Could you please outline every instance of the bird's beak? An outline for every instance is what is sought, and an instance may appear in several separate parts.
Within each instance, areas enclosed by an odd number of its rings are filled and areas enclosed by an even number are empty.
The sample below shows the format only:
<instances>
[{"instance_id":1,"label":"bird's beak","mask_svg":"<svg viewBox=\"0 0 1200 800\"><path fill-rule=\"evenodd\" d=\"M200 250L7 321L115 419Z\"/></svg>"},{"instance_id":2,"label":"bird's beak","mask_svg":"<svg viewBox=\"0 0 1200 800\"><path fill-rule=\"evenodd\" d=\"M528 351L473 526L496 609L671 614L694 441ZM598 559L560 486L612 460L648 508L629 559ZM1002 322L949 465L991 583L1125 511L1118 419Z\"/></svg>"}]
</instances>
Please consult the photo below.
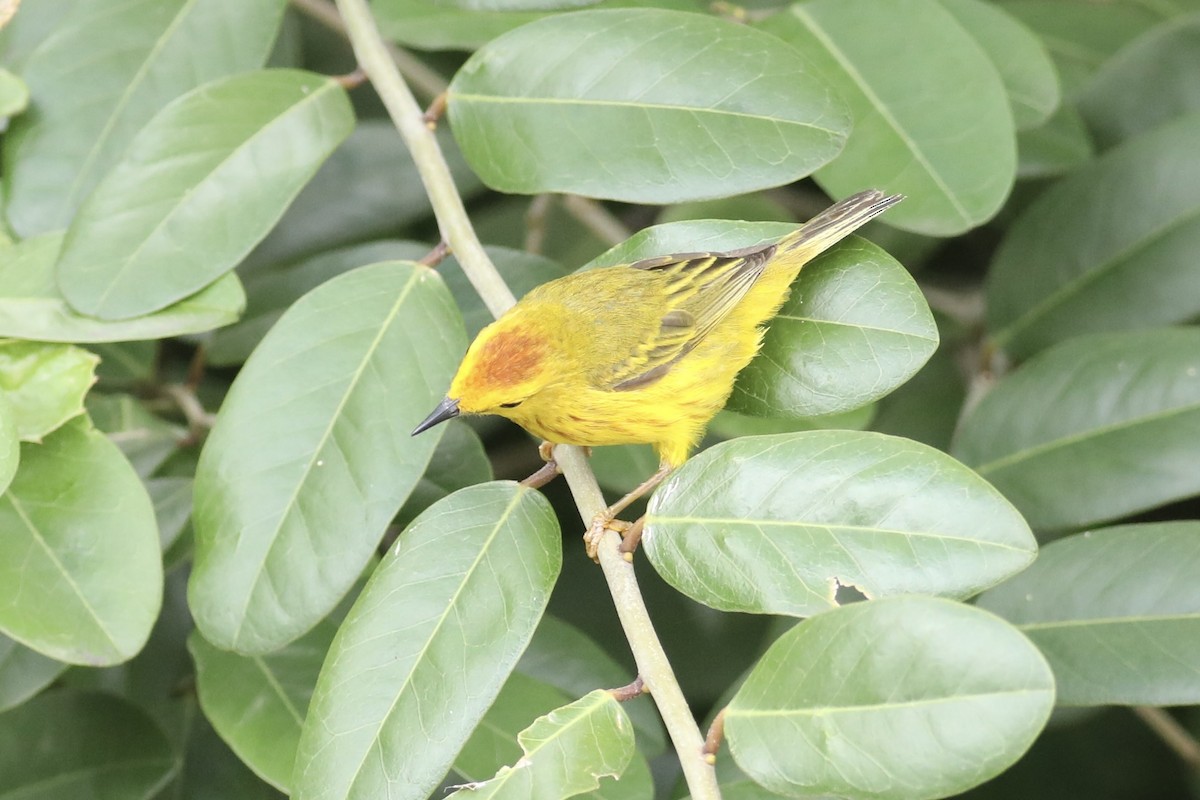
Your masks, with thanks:
<instances>
[{"instance_id":1,"label":"bird's beak","mask_svg":"<svg viewBox=\"0 0 1200 800\"><path fill-rule=\"evenodd\" d=\"M412 432L414 436L440 423L452 418L459 416L460 412L457 399L446 397L439 404Z\"/></svg>"}]
</instances>

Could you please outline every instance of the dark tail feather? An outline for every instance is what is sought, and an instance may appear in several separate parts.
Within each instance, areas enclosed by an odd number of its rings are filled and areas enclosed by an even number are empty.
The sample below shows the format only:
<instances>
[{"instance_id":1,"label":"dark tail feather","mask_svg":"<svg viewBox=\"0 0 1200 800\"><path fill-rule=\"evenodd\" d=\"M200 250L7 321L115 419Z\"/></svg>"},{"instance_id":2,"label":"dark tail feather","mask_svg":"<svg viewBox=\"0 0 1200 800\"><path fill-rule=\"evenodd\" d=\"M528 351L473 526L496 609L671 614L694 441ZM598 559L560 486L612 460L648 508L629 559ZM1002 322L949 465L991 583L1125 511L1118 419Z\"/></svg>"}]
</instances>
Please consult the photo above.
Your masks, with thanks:
<instances>
[{"instance_id":1,"label":"dark tail feather","mask_svg":"<svg viewBox=\"0 0 1200 800\"><path fill-rule=\"evenodd\" d=\"M903 195L885 196L881 191L873 189L858 193L835 204L814 217L800 228L782 239L777 246L779 251L790 251L802 248L807 251L808 258L812 258L903 199Z\"/></svg>"}]
</instances>

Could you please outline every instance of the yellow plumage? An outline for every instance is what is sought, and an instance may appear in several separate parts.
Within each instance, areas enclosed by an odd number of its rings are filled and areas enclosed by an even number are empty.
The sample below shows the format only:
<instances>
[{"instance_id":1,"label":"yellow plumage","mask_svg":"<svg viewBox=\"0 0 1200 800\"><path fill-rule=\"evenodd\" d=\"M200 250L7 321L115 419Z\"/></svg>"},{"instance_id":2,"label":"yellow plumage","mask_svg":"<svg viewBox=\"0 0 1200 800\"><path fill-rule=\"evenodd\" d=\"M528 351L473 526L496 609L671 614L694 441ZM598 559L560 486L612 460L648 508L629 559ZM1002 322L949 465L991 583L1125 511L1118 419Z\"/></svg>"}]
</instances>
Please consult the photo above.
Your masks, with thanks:
<instances>
[{"instance_id":1,"label":"yellow plumage","mask_svg":"<svg viewBox=\"0 0 1200 800\"><path fill-rule=\"evenodd\" d=\"M453 380L446 399L415 432L462 412L498 414L510 418L531 433L550 442L589 446L631 443L652 443L666 468L681 465L732 391L736 374L750 362L760 346L764 324L776 314L788 295L789 287L805 263L902 198L868 190L836 204L776 243L727 253L697 253L668 256L569 275L536 288L475 338Z\"/></svg>"}]
</instances>

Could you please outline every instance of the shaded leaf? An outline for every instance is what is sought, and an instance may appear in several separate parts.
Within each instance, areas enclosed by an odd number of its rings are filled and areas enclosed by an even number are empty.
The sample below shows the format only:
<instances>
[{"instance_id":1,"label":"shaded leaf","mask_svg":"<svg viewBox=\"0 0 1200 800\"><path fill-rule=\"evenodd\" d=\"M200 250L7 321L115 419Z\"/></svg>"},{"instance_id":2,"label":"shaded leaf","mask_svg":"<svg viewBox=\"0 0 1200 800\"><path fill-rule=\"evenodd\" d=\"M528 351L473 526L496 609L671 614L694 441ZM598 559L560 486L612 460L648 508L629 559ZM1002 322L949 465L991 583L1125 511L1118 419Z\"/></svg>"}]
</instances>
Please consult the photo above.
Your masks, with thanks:
<instances>
[{"instance_id":1,"label":"shaded leaf","mask_svg":"<svg viewBox=\"0 0 1200 800\"><path fill-rule=\"evenodd\" d=\"M1091 138L1078 111L1071 105L1062 105L1043 126L1019 132L1018 137L1018 177L1025 178L1051 177L1071 172L1091 159L1095 153Z\"/></svg>"},{"instance_id":2,"label":"shaded leaf","mask_svg":"<svg viewBox=\"0 0 1200 800\"><path fill-rule=\"evenodd\" d=\"M987 288L988 322L993 343L1019 358L1080 333L1147 327L1185 321L1200 314L1200 273L1196 271L1194 254L1200 245L1200 164L1190 157L1200 133L1200 113L1195 113L1127 142L1047 190L1022 213L1005 237L994 259Z\"/></svg>"},{"instance_id":3,"label":"shaded leaf","mask_svg":"<svg viewBox=\"0 0 1200 800\"><path fill-rule=\"evenodd\" d=\"M261 656L244 656L219 649L210 644L195 630L188 640L188 648L195 662L197 690L202 710L221 737L256 774L281 791L288 792L304 718L323 662L337 630L336 622L324 620L305 636L274 653Z\"/></svg>"},{"instance_id":4,"label":"shaded leaf","mask_svg":"<svg viewBox=\"0 0 1200 800\"><path fill-rule=\"evenodd\" d=\"M66 8L40 0L35 5L47 6L46 16L36 15L27 33L38 45L20 69L32 93L38 112L18 118L4 144L4 176L8 221L22 237L61 228L69 224L73 212L152 116L172 99L208 81L261 66L275 37L284 5L283 0L221 0L199 3L186 0L133 0L117 3L106 0L81 0Z\"/></svg>"},{"instance_id":5,"label":"shaded leaf","mask_svg":"<svg viewBox=\"0 0 1200 800\"><path fill-rule=\"evenodd\" d=\"M41 443L23 445L20 469L0 503L0 631L48 656L70 663L101 666L127 661L143 647L161 606L162 570L152 505L142 484L118 449L83 418L64 426Z\"/></svg>"},{"instance_id":6,"label":"shaded leaf","mask_svg":"<svg viewBox=\"0 0 1200 800\"><path fill-rule=\"evenodd\" d=\"M104 389L143 387L155 381L160 351L160 342L153 340L101 343L92 343L87 349L100 357L100 363L97 367L97 382Z\"/></svg>"},{"instance_id":7,"label":"shaded leaf","mask_svg":"<svg viewBox=\"0 0 1200 800\"><path fill-rule=\"evenodd\" d=\"M535 254L500 246L487 246L486 251L501 276L518 300L534 287L567 274L567 270L555 261ZM479 294L470 283L457 260L451 256L437 266L437 271L443 276L462 314L469 338L474 338L481 329L493 321L493 317L481 300Z\"/></svg>"},{"instance_id":8,"label":"shaded leaf","mask_svg":"<svg viewBox=\"0 0 1200 800\"><path fill-rule=\"evenodd\" d=\"M225 366L243 363L286 310L305 294L334 277L362 266L388 260L416 260L427 254L431 247L422 244L390 240L383 240L329 250L291 264L251 272L245 283L248 300L245 312L238 321L214 334L207 349L209 363Z\"/></svg>"},{"instance_id":9,"label":"shaded leaf","mask_svg":"<svg viewBox=\"0 0 1200 800\"><path fill-rule=\"evenodd\" d=\"M511 12L565 9L569 9L583 6L594 5L601 0L433 0L433 4L476 11Z\"/></svg>"},{"instance_id":10,"label":"shaded leaf","mask_svg":"<svg viewBox=\"0 0 1200 800\"><path fill-rule=\"evenodd\" d=\"M1188 521L1123 526L1083 533L1048 544L1030 569L981 596L980 606L1005 617L1029 636L1045 655L1055 673L1060 703L1068 705L1144 704L1154 706L1200 704L1200 590L1194 577L1200 573L1200 522Z\"/></svg>"},{"instance_id":11,"label":"shaded leaf","mask_svg":"<svg viewBox=\"0 0 1200 800\"><path fill-rule=\"evenodd\" d=\"M1016 128L1022 130L1034 128L1044 123L1059 106L1060 94L1057 72L1043 44L1030 29L996 5L978 0L938 0L977 42L998 70L1007 92Z\"/></svg>"},{"instance_id":12,"label":"shaded leaf","mask_svg":"<svg viewBox=\"0 0 1200 800\"><path fill-rule=\"evenodd\" d=\"M188 736L179 775L177 792L164 797L160 795L161 800L172 800L177 797L195 800L282 800L284 796L259 778L241 761L219 737L201 714L196 714L192 729Z\"/></svg>"},{"instance_id":13,"label":"shaded leaf","mask_svg":"<svg viewBox=\"0 0 1200 800\"><path fill-rule=\"evenodd\" d=\"M186 429L166 421L148 411L139 400L129 394L92 394L87 399L88 412L96 427L107 435L121 450L132 465L141 479L146 480L178 449L187 433Z\"/></svg>"},{"instance_id":14,"label":"shaded leaf","mask_svg":"<svg viewBox=\"0 0 1200 800\"><path fill-rule=\"evenodd\" d=\"M105 342L163 338L206 331L236 321L245 304L245 296L236 274L228 274L193 295L154 313L122 321L106 321L78 313L67 304L56 284L55 269L63 238L63 233L53 233L25 240L4 252L0 260L0 335L42 341L67 342Z\"/></svg>"},{"instance_id":15,"label":"shaded leaf","mask_svg":"<svg viewBox=\"0 0 1200 800\"><path fill-rule=\"evenodd\" d=\"M377 19L381 31L386 37L409 47L424 50L462 50L473 51L498 35L541 18L543 14L526 12L487 11L479 12L431 3L426 0L374 0L372 10Z\"/></svg>"},{"instance_id":16,"label":"shaded leaf","mask_svg":"<svg viewBox=\"0 0 1200 800\"><path fill-rule=\"evenodd\" d=\"M834 197L845 197L870 185L909 198L886 215L888 225L932 235L947 236L962 233L990 219L1005 201L1015 177L1015 137L1008 96L992 62L968 32L937 0L897 0L883 4L870 0L814 0L793 5L761 26L811 57L819 77L843 96L851 108L854 126L842 155L816 173L817 182ZM936 105L923 101L924 97L937 97Z\"/></svg>"},{"instance_id":17,"label":"shaded leaf","mask_svg":"<svg viewBox=\"0 0 1200 800\"><path fill-rule=\"evenodd\" d=\"M84 396L95 381L96 356L80 348L69 345L13 340L0 340L0 391L5 395L16 426L18 437L24 441L38 442L65 423L84 412Z\"/></svg>"},{"instance_id":18,"label":"shaded leaf","mask_svg":"<svg viewBox=\"0 0 1200 800\"><path fill-rule=\"evenodd\" d=\"M535 629L561 565L561 536L552 509L543 496L512 483L491 483L462 490L431 507L406 530L372 577L339 630L319 678L302 734L293 786L295 799L328 798L425 797L438 783L495 696ZM425 721L438 725L438 736L429 736Z\"/></svg>"},{"instance_id":19,"label":"shaded leaf","mask_svg":"<svg viewBox=\"0 0 1200 800\"><path fill-rule=\"evenodd\" d=\"M0 68L0 118L16 116L25 110L29 101L29 93L28 88L22 80L8 70Z\"/></svg>"},{"instance_id":20,"label":"shaded leaf","mask_svg":"<svg viewBox=\"0 0 1200 800\"><path fill-rule=\"evenodd\" d=\"M190 590L191 605L202 634L215 645L249 654L269 652L302 635L330 611L361 572L387 525L422 474L439 439L440 431L413 438L410 431L441 397L466 343L447 289L433 271L414 264L387 262L358 269L329 281L292 306L257 349L235 380L203 451L197 471L194 518L196 555Z\"/></svg>"},{"instance_id":21,"label":"shaded leaf","mask_svg":"<svg viewBox=\"0 0 1200 800\"><path fill-rule=\"evenodd\" d=\"M476 484L487 482L493 479L492 467L481 439L465 421L452 420L444 425L445 431L424 472L393 522L397 526L405 526L433 503L460 489Z\"/></svg>"},{"instance_id":22,"label":"shaded leaf","mask_svg":"<svg viewBox=\"0 0 1200 800\"><path fill-rule=\"evenodd\" d=\"M345 92L335 80L295 70L255 71L204 85L168 105L137 134L126 152L83 204L66 235L57 268L60 290L74 309L104 319L126 319L154 312L193 294L228 272L264 237L317 168L354 127L354 116Z\"/></svg>"},{"instance_id":23,"label":"shaded leaf","mask_svg":"<svg viewBox=\"0 0 1200 800\"><path fill-rule=\"evenodd\" d=\"M879 248L859 238L852 238L819 256L801 270L787 302L770 323L759 354L739 375L729 406L735 411L773 417L810 417L851 411L883 397L912 377L937 349L938 330L919 287L903 267Z\"/></svg>"},{"instance_id":24,"label":"shaded leaf","mask_svg":"<svg viewBox=\"0 0 1200 800\"><path fill-rule=\"evenodd\" d=\"M1000 619L972 607L934 598L905 597L851 605L813 617L784 634L765 654L727 708L724 729L736 763L767 789L791 795L831 794L839 797L906 800L945 797L980 783L1003 771L1021 756L1044 726L1054 701L1054 679L1046 662L1028 640Z\"/></svg>"},{"instance_id":25,"label":"shaded leaf","mask_svg":"<svg viewBox=\"0 0 1200 800\"><path fill-rule=\"evenodd\" d=\"M13 410L4 392L0 392L0 493L8 487L18 468L20 457L20 439L17 428L17 421Z\"/></svg>"},{"instance_id":26,"label":"shaded leaf","mask_svg":"<svg viewBox=\"0 0 1200 800\"><path fill-rule=\"evenodd\" d=\"M917 443L870 432L818 431L743 438L713 446L687 462L655 492L647 513L643 547L653 566L671 585L696 600L720 610L807 616L835 606L838 586L851 586L869 597L920 592L965 598L1024 568L1033 558L1037 546L1019 513L985 481L943 453Z\"/></svg>"},{"instance_id":27,"label":"shaded leaf","mask_svg":"<svg viewBox=\"0 0 1200 800\"><path fill-rule=\"evenodd\" d=\"M1200 110L1200 14L1183 15L1153 28L1130 43L1103 64L1079 96L1078 107L1100 145L1108 146L1160 125L1186 113Z\"/></svg>"},{"instance_id":28,"label":"shaded leaf","mask_svg":"<svg viewBox=\"0 0 1200 800\"><path fill-rule=\"evenodd\" d=\"M490 188L513 193L566 192L626 201L665 203L716 197L790 183L826 163L840 150L850 127L841 104L799 53L761 32L714 18L659 9L584 10L540 19L487 43L459 70L448 91L448 113L453 132L472 168Z\"/></svg>"},{"instance_id":29,"label":"shaded leaf","mask_svg":"<svg viewBox=\"0 0 1200 800\"><path fill-rule=\"evenodd\" d=\"M1200 329L1188 328L1077 337L1045 351L1002 380L962 423L953 453L989 481L1018 507L1035 530L1055 531L1095 524L1200 493L1200 474L1194 468L1200 436Z\"/></svg>"},{"instance_id":30,"label":"shaded leaf","mask_svg":"<svg viewBox=\"0 0 1200 800\"><path fill-rule=\"evenodd\" d=\"M46 693L22 706L0 715L0 796L16 798L86 797L140 800L153 797L178 768L169 743L153 721L128 701L106 694L65 690Z\"/></svg>"},{"instance_id":31,"label":"shaded leaf","mask_svg":"<svg viewBox=\"0 0 1200 800\"><path fill-rule=\"evenodd\" d=\"M620 705L608 691L597 690L574 702L537 719L517 736L524 755L514 766L502 768L493 779L461 788L451 796L493 798L569 797L599 787L599 778L607 776L620 777L635 752L632 726Z\"/></svg>"},{"instance_id":32,"label":"shaded leaf","mask_svg":"<svg viewBox=\"0 0 1200 800\"><path fill-rule=\"evenodd\" d=\"M179 539L189 522L192 509L193 479L185 477L161 477L145 480L146 488L153 504L159 535L161 549L165 554Z\"/></svg>"},{"instance_id":33,"label":"shaded leaf","mask_svg":"<svg viewBox=\"0 0 1200 800\"><path fill-rule=\"evenodd\" d=\"M46 657L5 636L0 635L0 712L4 712L25 702L45 688L67 669L67 664Z\"/></svg>"}]
</instances>

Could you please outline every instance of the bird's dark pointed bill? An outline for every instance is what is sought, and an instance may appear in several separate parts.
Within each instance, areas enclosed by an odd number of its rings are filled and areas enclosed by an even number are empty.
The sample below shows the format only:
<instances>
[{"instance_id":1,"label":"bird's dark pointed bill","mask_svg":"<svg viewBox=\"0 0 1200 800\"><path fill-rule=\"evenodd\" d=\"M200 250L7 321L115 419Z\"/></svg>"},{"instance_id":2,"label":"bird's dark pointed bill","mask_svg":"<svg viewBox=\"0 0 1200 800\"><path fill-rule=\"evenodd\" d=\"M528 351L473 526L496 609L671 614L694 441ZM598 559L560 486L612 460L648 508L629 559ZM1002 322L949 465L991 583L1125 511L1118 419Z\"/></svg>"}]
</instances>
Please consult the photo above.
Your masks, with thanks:
<instances>
[{"instance_id":1,"label":"bird's dark pointed bill","mask_svg":"<svg viewBox=\"0 0 1200 800\"><path fill-rule=\"evenodd\" d=\"M452 418L457 417L460 413L458 406L458 400L447 397L413 430L411 435L416 435L440 423Z\"/></svg>"}]
</instances>

